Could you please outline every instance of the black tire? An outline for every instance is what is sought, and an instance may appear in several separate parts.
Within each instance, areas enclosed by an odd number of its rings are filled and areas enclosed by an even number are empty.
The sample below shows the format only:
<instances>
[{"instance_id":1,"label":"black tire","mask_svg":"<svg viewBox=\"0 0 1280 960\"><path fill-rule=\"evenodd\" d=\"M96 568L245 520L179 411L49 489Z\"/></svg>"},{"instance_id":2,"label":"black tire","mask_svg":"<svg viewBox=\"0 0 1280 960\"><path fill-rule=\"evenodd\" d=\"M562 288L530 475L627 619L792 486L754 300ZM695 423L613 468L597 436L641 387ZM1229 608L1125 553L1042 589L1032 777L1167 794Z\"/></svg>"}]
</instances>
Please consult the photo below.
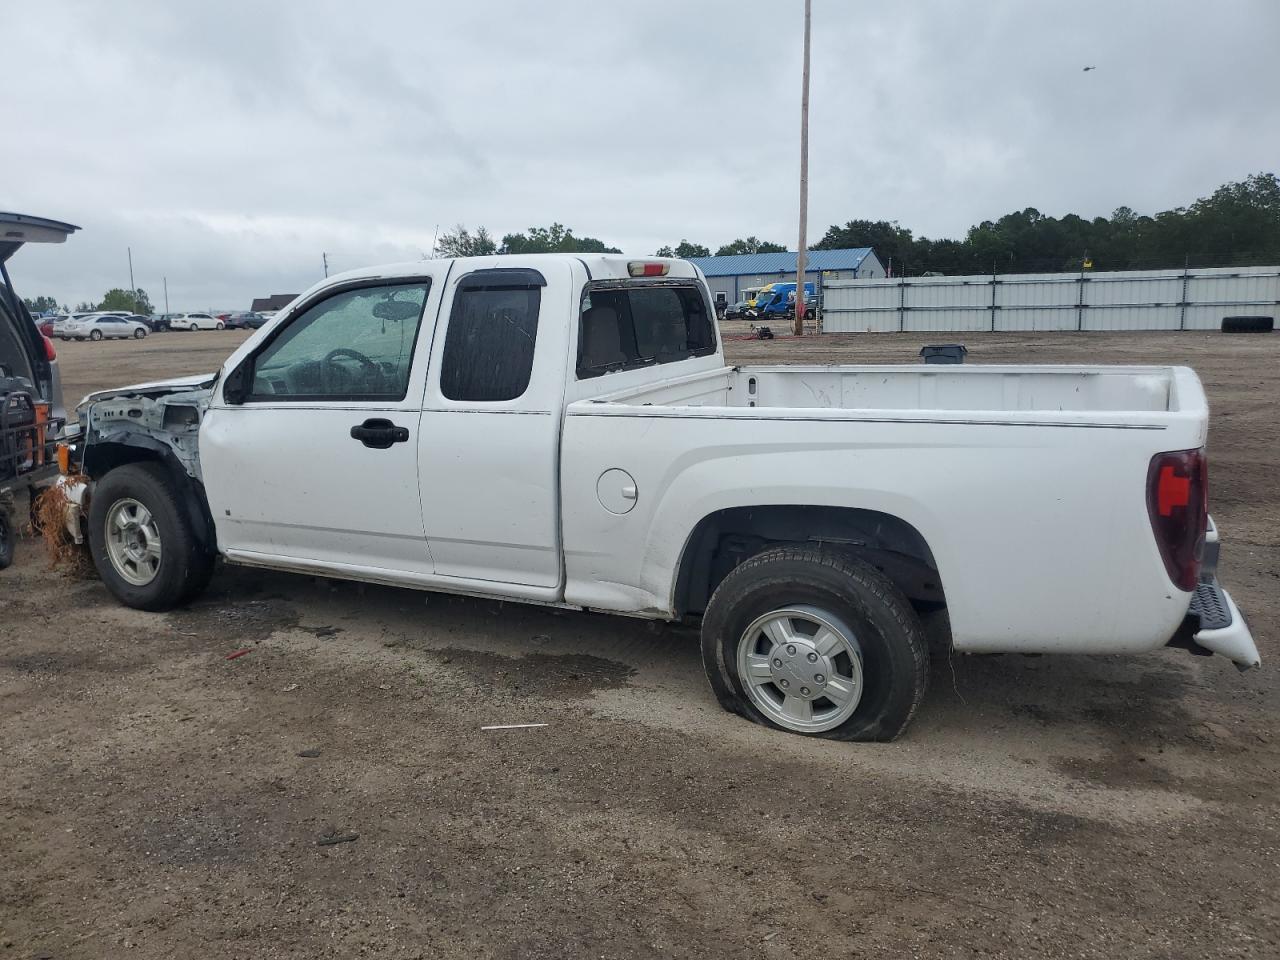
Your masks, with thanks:
<instances>
[{"instance_id":1,"label":"black tire","mask_svg":"<svg viewBox=\"0 0 1280 960\"><path fill-rule=\"evenodd\" d=\"M891 741L903 732L921 703L927 689L929 658L923 627L907 599L888 578L850 551L813 544L787 544L766 550L739 565L719 585L707 606L702 625L702 651L704 668L721 706L766 726L787 730L764 714L751 701L738 674L737 647L751 623L771 611L802 605L818 608L837 617L853 630L861 651L862 695L851 716L833 729L804 735L851 741Z\"/></svg>"},{"instance_id":2,"label":"black tire","mask_svg":"<svg viewBox=\"0 0 1280 960\"><path fill-rule=\"evenodd\" d=\"M15 533L11 519L1 506L0 508L0 570L7 568L13 563L15 547Z\"/></svg>"},{"instance_id":3,"label":"black tire","mask_svg":"<svg viewBox=\"0 0 1280 960\"><path fill-rule=\"evenodd\" d=\"M101 341L103 338L103 332L96 330L94 330L89 333L89 339L92 341Z\"/></svg>"},{"instance_id":4,"label":"black tire","mask_svg":"<svg viewBox=\"0 0 1280 960\"><path fill-rule=\"evenodd\" d=\"M164 611L189 602L204 589L212 575L215 557L198 535L188 510L180 500L184 495L163 464L149 462L124 465L108 472L94 487L89 510L89 541L94 564L101 578L115 598L126 606L149 611ZM132 498L144 506L154 519L161 540L161 561L153 579L144 585L132 584L117 571L107 552L106 523L112 506L123 498Z\"/></svg>"},{"instance_id":5,"label":"black tire","mask_svg":"<svg viewBox=\"0 0 1280 960\"><path fill-rule=\"evenodd\" d=\"M141 339L145 338L147 334L146 330L142 328L137 328L132 336L136 339Z\"/></svg>"}]
</instances>

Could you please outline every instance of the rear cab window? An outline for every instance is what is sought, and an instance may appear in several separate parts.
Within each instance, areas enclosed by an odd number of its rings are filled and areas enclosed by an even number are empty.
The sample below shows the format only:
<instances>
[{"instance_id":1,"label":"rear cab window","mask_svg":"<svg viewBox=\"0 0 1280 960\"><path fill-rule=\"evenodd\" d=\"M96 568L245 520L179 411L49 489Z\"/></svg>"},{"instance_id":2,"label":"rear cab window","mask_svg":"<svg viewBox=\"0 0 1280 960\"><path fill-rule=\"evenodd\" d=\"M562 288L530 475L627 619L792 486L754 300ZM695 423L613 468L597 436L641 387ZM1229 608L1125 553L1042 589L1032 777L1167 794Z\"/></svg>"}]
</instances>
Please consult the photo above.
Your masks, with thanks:
<instances>
[{"instance_id":1,"label":"rear cab window","mask_svg":"<svg viewBox=\"0 0 1280 960\"><path fill-rule=\"evenodd\" d=\"M601 281L588 284L583 296L579 322L577 373L579 379L593 378L607 373L710 355L717 350L712 308L701 286L693 281L673 280L637 281Z\"/></svg>"}]
</instances>

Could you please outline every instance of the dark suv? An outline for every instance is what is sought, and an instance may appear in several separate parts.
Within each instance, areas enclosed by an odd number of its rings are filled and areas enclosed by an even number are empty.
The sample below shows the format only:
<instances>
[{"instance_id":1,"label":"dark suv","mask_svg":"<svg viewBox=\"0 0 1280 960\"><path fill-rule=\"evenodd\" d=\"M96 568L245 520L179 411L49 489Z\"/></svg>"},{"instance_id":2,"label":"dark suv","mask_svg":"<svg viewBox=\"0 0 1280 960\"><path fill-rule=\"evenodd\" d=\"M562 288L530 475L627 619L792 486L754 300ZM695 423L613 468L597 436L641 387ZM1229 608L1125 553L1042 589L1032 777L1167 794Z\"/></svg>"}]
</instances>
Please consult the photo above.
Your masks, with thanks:
<instances>
[{"instance_id":1,"label":"dark suv","mask_svg":"<svg viewBox=\"0 0 1280 960\"><path fill-rule=\"evenodd\" d=\"M58 473L53 443L63 431L66 416L53 341L43 335L15 290L6 263L27 242L59 243L79 228L68 223L0 211L0 568L10 565L14 543L12 515L16 494L49 482Z\"/></svg>"},{"instance_id":2,"label":"dark suv","mask_svg":"<svg viewBox=\"0 0 1280 960\"><path fill-rule=\"evenodd\" d=\"M257 329L267 322L268 319L253 311L243 311L227 314L224 319L227 329L241 328L250 329Z\"/></svg>"}]
</instances>

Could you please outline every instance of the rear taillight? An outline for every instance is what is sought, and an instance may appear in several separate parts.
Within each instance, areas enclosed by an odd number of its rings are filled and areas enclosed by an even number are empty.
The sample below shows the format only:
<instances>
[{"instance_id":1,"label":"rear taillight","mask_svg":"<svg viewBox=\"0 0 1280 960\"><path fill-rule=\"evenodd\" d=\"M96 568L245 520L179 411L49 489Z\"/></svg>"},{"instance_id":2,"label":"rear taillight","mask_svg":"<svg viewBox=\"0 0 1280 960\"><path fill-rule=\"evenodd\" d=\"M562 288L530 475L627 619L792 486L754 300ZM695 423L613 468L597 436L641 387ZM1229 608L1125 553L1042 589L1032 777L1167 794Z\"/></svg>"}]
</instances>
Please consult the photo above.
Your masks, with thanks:
<instances>
[{"instance_id":1,"label":"rear taillight","mask_svg":"<svg viewBox=\"0 0 1280 960\"><path fill-rule=\"evenodd\" d=\"M1147 505L1152 528L1169 577L1178 588L1188 592L1195 589L1199 576L1207 526L1207 458L1202 448L1161 453L1154 456L1149 467L1147 485Z\"/></svg>"},{"instance_id":2,"label":"rear taillight","mask_svg":"<svg viewBox=\"0 0 1280 960\"><path fill-rule=\"evenodd\" d=\"M46 335L42 334L42 338L46 360L50 362L56 361L56 350L52 340Z\"/></svg>"}]
</instances>

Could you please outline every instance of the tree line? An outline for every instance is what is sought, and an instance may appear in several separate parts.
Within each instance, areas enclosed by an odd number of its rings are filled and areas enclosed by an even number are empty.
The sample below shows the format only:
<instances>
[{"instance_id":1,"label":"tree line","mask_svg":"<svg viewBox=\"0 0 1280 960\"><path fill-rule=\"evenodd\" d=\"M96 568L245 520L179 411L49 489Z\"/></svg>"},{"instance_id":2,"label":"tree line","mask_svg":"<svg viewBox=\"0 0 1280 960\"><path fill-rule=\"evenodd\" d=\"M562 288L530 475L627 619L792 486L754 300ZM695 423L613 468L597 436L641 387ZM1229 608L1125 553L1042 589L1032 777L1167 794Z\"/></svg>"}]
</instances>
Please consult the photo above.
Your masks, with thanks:
<instances>
[{"instance_id":1,"label":"tree line","mask_svg":"<svg viewBox=\"0 0 1280 960\"><path fill-rule=\"evenodd\" d=\"M435 255L441 257L461 257L500 254L563 253L589 252L604 253L623 253L620 249L593 237L577 237L570 228L557 222L548 227L530 227L526 231L504 235L499 243L483 225L473 230L460 224L436 240ZM757 253L785 252L785 246L751 237L724 244L716 250L715 256ZM682 239L678 244L661 247L654 255L689 259L713 255L708 247Z\"/></svg>"},{"instance_id":2,"label":"tree line","mask_svg":"<svg viewBox=\"0 0 1280 960\"><path fill-rule=\"evenodd\" d=\"M1011 273L1182 268L1186 266L1242 266L1280 263L1280 181L1274 173L1259 173L1226 185L1189 205L1148 216L1122 205L1109 216L1087 219L1071 213L1057 219L1031 207L971 226L962 239L933 239L915 234L895 221L852 220L831 226L811 250L871 247L894 275ZM715 255L784 251L781 245L758 241L753 237L720 247ZM687 257L710 256L709 247L685 240L660 249L656 255Z\"/></svg>"},{"instance_id":3,"label":"tree line","mask_svg":"<svg viewBox=\"0 0 1280 960\"><path fill-rule=\"evenodd\" d=\"M463 257L499 254L523 254L569 252L623 253L619 248L609 246L596 238L575 236L572 230L557 222L548 227L531 227L526 231L504 235L500 245L483 225L473 232L461 224L437 239L435 255L441 257Z\"/></svg>"},{"instance_id":4,"label":"tree line","mask_svg":"<svg viewBox=\"0 0 1280 960\"><path fill-rule=\"evenodd\" d=\"M830 226L812 250L872 247L882 263L896 275L1014 273L1260 265L1280 263L1280 179L1274 173L1259 173L1225 185L1190 205L1144 216L1123 205L1107 217L1084 218L1071 213L1057 219L1031 207L971 226L962 239L930 239L892 221L853 220ZM563 252L622 253L620 249L594 237L579 236L558 221L550 225L504 235L499 243L483 225L472 231L462 224L438 239L434 255L444 257ZM155 311L145 291L113 288L98 303L78 303L75 311L116 310L148 315ZM784 252L784 245L748 236L716 247L715 256ZM658 249L654 255L687 258L712 256L711 247L684 239ZM43 296L25 300L33 313L69 312L52 297Z\"/></svg>"},{"instance_id":5,"label":"tree line","mask_svg":"<svg viewBox=\"0 0 1280 960\"><path fill-rule=\"evenodd\" d=\"M1122 205L1109 216L1087 219L1071 213L1055 219L1031 207L971 226L961 240L918 236L895 221L857 219L830 226L812 250L871 247L894 275L1011 273L1182 268L1186 266L1241 266L1280 263L1280 180L1274 173L1259 173L1225 185L1193 203L1149 216ZM436 249L440 256L465 256L498 253L583 252L622 252L598 239L578 236L557 222L551 226L504 236L499 245L482 226L474 234L461 226L442 238ZM715 247L715 256L786 251L786 246L750 236ZM682 238L679 243L660 247L654 255L689 258L713 256L710 246Z\"/></svg>"},{"instance_id":6,"label":"tree line","mask_svg":"<svg viewBox=\"0 0 1280 960\"><path fill-rule=\"evenodd\" d=\"M1014 273L1095 270L1180 269L1185 267L1242 266L1280 263L1280 181L1275 174L1261 173L1224 185L1195 203L1152 215L1141 215L1124 205L1107 217L1086 219L1071 213L1056 219L1030 207L971 227L962 240L917 237L894 221L853 220L830 228L813 249L872 247L883 264L892 264L894 275Z\"/></svg>"},{"instance_id":7,"label":"tree line","mask_svg":"<svg viewBox=\"0 0 1280 960\"><path fill-rule=\"evenodd\" d=\"M117 311L148 316L154 314L154 307L144 289L128 290L120 288L114 288L106 292L101 300L95 303L82 301L73 310L61 304L52 296L23 297L24 302L28 310L34 315L53 313L79 313L97 311Z\"/></svg>"}]
</instances>

